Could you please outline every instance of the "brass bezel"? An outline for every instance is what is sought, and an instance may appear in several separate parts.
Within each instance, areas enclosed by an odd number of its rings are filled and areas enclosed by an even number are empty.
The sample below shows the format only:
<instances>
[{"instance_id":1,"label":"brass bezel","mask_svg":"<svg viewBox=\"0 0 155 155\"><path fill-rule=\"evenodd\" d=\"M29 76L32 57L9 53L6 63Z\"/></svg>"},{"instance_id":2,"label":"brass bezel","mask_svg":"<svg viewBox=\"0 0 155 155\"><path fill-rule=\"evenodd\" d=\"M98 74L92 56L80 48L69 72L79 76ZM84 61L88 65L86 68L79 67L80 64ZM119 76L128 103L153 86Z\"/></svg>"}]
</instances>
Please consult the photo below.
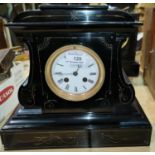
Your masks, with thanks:
<instances>
[{"instance_id":1,"label":"brass bezel","mask_svg":"<svg viewBox=\"0 0 155 155\"><path fill-rule=\"evenodd\" d=\"M83 101L87 99L88 99L96 94L101 88L104 82L105 78L105 69L104 65L102 61L96 52L89 48L82 45L78 45L74 44L73 45L69 45L61 47L52 53L48 59L45 66L45 76L46 82L51 91L55 94L61 98L69 101L73 101L75 102L79 101ZM53 79L51 75L51 68L55 59L61 54L66 51L69 50L73 50L71 49L76 49L81 50L88 53L90 55L95 59L98 65L99 69L99 77L97 83L96 81L96 85L87 92L79 94L76 94L68 93L62 90L57 86L53 80Z\"/></svg>"}]
</instances>

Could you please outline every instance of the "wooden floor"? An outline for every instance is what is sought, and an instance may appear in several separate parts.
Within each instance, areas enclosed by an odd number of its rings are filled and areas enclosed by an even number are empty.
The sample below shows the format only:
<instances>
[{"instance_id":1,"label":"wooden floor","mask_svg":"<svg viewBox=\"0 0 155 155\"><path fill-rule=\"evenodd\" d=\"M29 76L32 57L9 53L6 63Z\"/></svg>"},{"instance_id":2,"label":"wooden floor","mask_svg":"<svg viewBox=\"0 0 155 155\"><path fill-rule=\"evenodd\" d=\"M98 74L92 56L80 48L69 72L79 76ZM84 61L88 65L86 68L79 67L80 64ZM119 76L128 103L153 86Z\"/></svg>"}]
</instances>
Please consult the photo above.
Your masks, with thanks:
<instances>
[{"instance_id":1,"label":"wooden floor","mask_svg":"<svg viewBox=\"0 0 155 155\"><path fill-rule=\"evenodd\" d=\"M137 152L142 152L155 151L155 100L152 96L147 86L145 85L144 84L143 79L140 73L140 76L136 78L130 78L134 86L136 94L136 96L139 101L145 113L149 119L152 125L153 129L151 141L151 145L146 147L117 147L99 148L95 148L77 149L55 149L37 150L25 150L28 151L48 151L55 152L59 151L68 152L72 151L75 152L83 152L88 151L93 152L91 151L96 151L101 152L99 151L106 152L114 152L112 151L119 152L128 152L132 151ZM0 141L0 148L2 152L3 150L3 148Z\"/></svg>"}]
</instances>

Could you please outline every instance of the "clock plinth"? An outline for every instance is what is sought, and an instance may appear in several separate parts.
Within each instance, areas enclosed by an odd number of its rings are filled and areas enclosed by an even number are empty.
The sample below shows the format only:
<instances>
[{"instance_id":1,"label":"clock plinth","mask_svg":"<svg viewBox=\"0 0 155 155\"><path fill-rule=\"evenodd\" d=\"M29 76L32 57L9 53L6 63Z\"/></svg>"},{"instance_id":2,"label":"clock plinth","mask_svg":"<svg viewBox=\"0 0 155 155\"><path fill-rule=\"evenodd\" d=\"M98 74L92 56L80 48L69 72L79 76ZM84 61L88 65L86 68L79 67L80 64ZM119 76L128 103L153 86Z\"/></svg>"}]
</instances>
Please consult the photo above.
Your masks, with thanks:
<instances>
[{"instance_id":1,"label":"clock plinth","mask_svg":"<svg viewBox=\"0 0 155 155\"><path fill-rule=\"evenodd\" d=\"M116 146L136 146L149 145L151 136L151 126L136 99L134 89L122 67L122 62L123 48L128 40L137 32L138 26L142 24L138 22L130 14L116 10L109 10L104 6L54 6L49 5L42 6L40 10L30 11L24 12L18 15L11 23L7 24L12 31L14 31L18 39L22 42L26 43L30 52L30 73L28 78L21 86L18 93L19 102L22 106L17 109L10 118L8 122L4 125L1 131L2 141L5 149L58 148L93 147ZM129 59L133 58L132 54Z\"/></svg>"},{"instance_id":2,"label":"clock plinth","mask_svg":"<svg viewBox=\"0 0 155 155\"><path fill-rule=\"evenodd\" d=\"M3 143L6 150L26 149L36 149L59 148L87 148L100 147L133 146L144 146L149 145L150 141L151 133L151 126L141 108L135 99L132 109L132 113L128 114L112 114L99 113L97 114L89 112L85 113L56 114L43 114L41 109L26 109L20 106L16 110L10 119L2 129L1 133Z\"/></svg>"}]
</instances>

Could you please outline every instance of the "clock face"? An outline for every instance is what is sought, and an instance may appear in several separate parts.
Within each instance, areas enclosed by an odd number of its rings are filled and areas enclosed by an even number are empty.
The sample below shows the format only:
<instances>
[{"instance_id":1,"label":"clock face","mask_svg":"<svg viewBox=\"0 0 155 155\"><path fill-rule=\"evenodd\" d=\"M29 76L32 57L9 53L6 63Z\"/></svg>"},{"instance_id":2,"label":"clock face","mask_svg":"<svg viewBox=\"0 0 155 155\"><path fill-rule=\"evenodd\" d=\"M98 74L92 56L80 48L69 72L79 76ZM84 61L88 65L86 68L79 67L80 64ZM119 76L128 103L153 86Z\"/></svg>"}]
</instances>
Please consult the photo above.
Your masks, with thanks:
<instances>
[{"instance_id":1,"label":"clock face","mask_svg":"<svg viewBox=\"0 0 155 155\"><path fill-rule=\"evenodd\" d=\"M45 75L46 81L51 91L61 98L72 101L80 101L85 100L95 95L99 90L103 84L105 75L105 71L103 63L99 56L92 50L84 46L80 45L69 45L60 48L53 53L49 58L47 61L45 69Z\"/></svg>"}]
</instances>

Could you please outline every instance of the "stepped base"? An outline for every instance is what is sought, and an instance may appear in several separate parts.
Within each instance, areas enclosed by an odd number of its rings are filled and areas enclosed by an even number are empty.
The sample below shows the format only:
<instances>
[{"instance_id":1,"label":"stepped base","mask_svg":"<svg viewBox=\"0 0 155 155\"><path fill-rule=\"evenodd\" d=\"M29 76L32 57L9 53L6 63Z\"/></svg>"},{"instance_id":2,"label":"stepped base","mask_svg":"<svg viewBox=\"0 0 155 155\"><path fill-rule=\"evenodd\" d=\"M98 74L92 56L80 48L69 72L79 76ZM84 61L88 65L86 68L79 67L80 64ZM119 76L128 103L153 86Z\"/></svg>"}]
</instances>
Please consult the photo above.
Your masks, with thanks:
<instances>
[{"instance_id":1,"label":"stepped base","mask_svg":"<svg viewBox=\"0 0 155 155\"><path fill-rule=\"evenodd\" d=\"M135 101L133 105L135 110L132 114L128 115L122 115L98 113L93 113L89 112L85 113L69 114L42 114L42 111L39 109L25 109L19 105L8 121L1 130L2 143L3 143L6 150L32 149L59 148L68 148L105 147L128 146L145 146L150 144L151 134L151 126L148 120L142 110L137 101Z\"/></svg>"}]
</instances>

